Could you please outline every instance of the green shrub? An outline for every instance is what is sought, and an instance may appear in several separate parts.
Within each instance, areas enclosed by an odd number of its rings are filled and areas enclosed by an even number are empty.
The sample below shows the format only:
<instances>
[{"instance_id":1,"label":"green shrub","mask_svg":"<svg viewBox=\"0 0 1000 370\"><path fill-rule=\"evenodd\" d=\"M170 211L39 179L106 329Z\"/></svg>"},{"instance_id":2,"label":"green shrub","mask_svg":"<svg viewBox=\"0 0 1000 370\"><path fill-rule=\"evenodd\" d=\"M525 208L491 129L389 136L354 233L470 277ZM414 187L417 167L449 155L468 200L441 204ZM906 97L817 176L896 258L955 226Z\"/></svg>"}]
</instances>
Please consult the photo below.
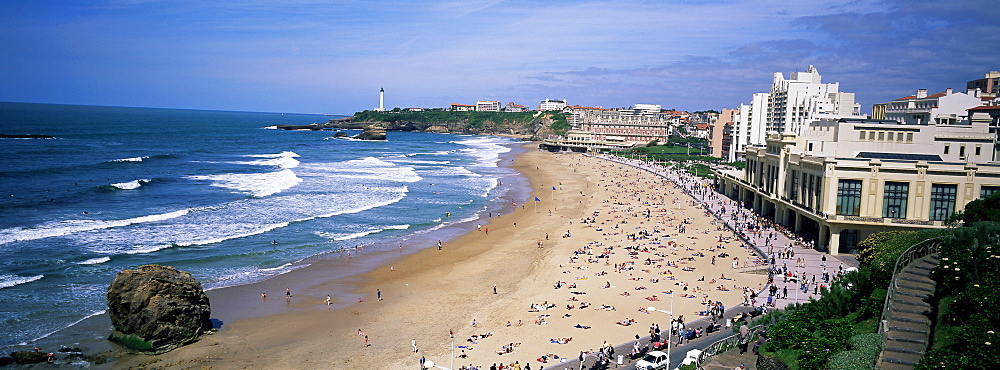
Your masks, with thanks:
<instances>
[{"instance_id":1,"label":"green shrub","mask_svg":"<svg viewBox=\"0 0 1000 370\"><path fill-rule=\"evenodd\" d=\"M153 343L135 335L126 335L120 332L116 331L110 335L108 339L123 346L128 349L134 350L145 351L149 350L153 348Z\"/></svg>"}]
</instances>

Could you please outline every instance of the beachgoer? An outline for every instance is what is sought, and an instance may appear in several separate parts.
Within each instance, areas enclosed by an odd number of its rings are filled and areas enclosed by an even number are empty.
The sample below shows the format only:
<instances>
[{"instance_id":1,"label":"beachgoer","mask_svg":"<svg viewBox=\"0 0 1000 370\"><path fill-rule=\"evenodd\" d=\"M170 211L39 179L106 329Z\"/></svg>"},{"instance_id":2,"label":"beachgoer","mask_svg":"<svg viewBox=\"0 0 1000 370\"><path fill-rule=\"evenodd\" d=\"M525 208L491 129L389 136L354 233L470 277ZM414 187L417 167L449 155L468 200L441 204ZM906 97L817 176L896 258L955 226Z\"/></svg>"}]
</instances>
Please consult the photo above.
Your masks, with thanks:
<instances>
[{"instance_id":1,"label":"beachgoer","mask_svg":"<svg viewBox=\"0 0 1000 370\"><path fill-rule=\"evenodd\" d=\"M332 299L330 295L327 295L325 301L325 302L328 306L332 304Z\"/></svg>"},{"instance_id":2,"label":"beachgoer","mask_svg":"<svg viewBox=\"0 0 1000 370\"><path fill-rule=\"evenodd\" d=\"M381 295L380 289L377 289L377 300L380 301L382 300Z\"/></svg>"}]
</instances>

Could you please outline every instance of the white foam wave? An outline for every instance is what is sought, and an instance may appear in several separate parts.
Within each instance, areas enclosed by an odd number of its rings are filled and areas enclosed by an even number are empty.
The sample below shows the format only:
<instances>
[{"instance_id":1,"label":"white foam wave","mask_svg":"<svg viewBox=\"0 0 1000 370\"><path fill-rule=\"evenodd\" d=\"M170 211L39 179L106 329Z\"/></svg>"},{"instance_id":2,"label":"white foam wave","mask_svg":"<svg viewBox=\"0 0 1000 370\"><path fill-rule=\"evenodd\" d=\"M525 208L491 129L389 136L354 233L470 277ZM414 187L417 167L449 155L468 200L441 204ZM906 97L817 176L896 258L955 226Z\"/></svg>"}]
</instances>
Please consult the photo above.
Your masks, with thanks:
<instances>
[{"instance_id":1,"label":"white foam wave","mask_svg":"<svg viewBox=\"0 0 1000 370\"><path fill-rule=\"evenodd\" d=\"M11 228L0 230L0 245L18 241L24 241L61 236L82 232L120 227L136 224L168 220L186 215L194 209L184 209L177 211L120 220L69 220L47 223L32 227Z\"/></svg>"},{"instance_id":2,"label":"white foam wave","mask_svg":"<svg viewBox=\"0 0 1000 370\"><path fill-rule=\"evenodd\" d=\"M243 164L263 166L273 166L285 169L289 169L297 167L300 163L299 161L293 158L301 157L298 154L290 151L286 151L278 154L270 154L248 155L245 157L264 158L260 160L234 162L238 164Z\"/></svg>"},{"instance_id":3,"label":"white foam wave","mask_svg":"<svg viewBox=\"0 0 1000 370\"><path fill-rule=\"evenodd\" d=\"M146 179L138 179L129 182L115 183L111 184L112 187L117 188L123 190L130 190L138 188L143 184L148 183L152 180Z\"/></svg>"},{"instance_id":4,"label":"white foam wave","mask_svg":"<svg viewBox=\"0 0 1000 370\"><path fill-rule=\"evenodd\" d=\"M215 175L190 176L189 179L212 181L211 186L227 188L243 192L249 193L257 197L264 197L278 193L288 189L300 183L302 179L296 176L295 172L289 169L285 169L280 171L265 173L238 174L234 173Z\"/></svg>"},{"instance_id":5,"label":"white foam wave","mask_svg":"<svg viewBox=\"0 0 1000 370\"><path fill-rule=\"evenodd\" d=\"M270 158L289 157L294 158L301 157L297 153L289 151L285 151L275 154L263 154L247 155L247 157L266 158Z\"/></svg>"},{"instance_id":6,"label":"white foam wave","mask_svg":"<svg viewBox=\"0 0 1000 370\"><path fill-rule=\"evenodd\" d=\"M416 182L422 180L413 167L403 166L373 157L365 157L365 158L333 163L319 163L310 165L309 169L314 170L316 174L329 178L351 179L362 180L376 180L398 182Z\"/></svg>"},{"instance_id":7,"label":"white foam wave","mask_svg":"<svg viewBox=\"0 0 1000 370\"><path fill-rule=\"evenodd\" d=\"M86 265L99 264L110 261L110 257L97 257L99 258L94 258L79 262L75 263L81 265Z\"/></svg>"},{"instance_id":8,"label":"white foam wave","mask_svg":"<svg viewBox=\"0 0 1000 370\"><path fill-rule=\"evenodd\" d=\"M137 225L141 227L110 233L94 233L74 235L80 244L99 246L91 252L106 254L145 254L176 246L187 246L206 245L256 235L287 226L292 223L359 212L395 203L403 199L408 191L406 187L390 188L386 187L370 194L359 193L318 195L312 194L302 194L259 199L248 199L217 206L184 219L182 223L155 225Z\"/></svg>"},{"instance_id":9,"label":"white foam wave","mask_svg":"<svg viewBox=\"0 0 1000 370\"><path fill-rule=\"evenodd\" d=\"M141 162L146 159L147 159L151 158L148 156L144 156L140 157L126 158L112 160L111 162Z\"/></svg>"},{"instance_id":10,"label":"white foam wave","mask_svg":"<svg viewBox=\"0 0 1000 370\"><path fill-rule=\"evenodd\" d=\"M489 137L484 136L480 137L473 137L465 140L453 141L451 143L468 146L470 148L460 149L459 152L466 153L476 159L478 165L488 167L496 167L499 160L499 155L510 151L511 149L503 144L506 142L494 137Z\"/></svg>"},{"instance_id":11,"label":"white foam wave","mask_svg":"<svg viewBox=\"0 0 1000 370\"><path fill-rule=\"evenodd\" d=\"M447 155L452 153L454 151L434 151L436 152L416 153L405 154L405 156L410 157L421 155Z\"/></svg>"},{"instance_id":12,"label":"white foam wave","mask_svg":"<svg viewBox=\"0 0 1000 370\"><path fill-rule=\"evenodd\" d=\"M40 279L44 277L44 275L38 275L30 277L26 277L14 275L0 275L0 289L11 287L18 285L29 283Z\"/></svg>"},{"instance_id":13,"label":"white foam wave","mask_svg":"<svg viewBox=\"0 0 1000 370\"><path fill-rule=\"evenodd\" d=\"M404 230L410 227L407 223L402 225L392 225L381 228L373 228L361 232L345 234L340 234L324 232L316 232L315 234L319 236L337 241L342 241L362 237L387 230Z\"/></svg>"},{"instance_id":14,"label":"white foam wave","mask_svg":"<svg viewBox=\"0 0 1000 370\"><path fill-rule=\"evenodd\" d=\"M387 160L393 163L417 164L428 165L444 165L449 164L452 162L447 160L443 161L417 160L415 159L389 159Z\"/></svg>"}]
</instances>

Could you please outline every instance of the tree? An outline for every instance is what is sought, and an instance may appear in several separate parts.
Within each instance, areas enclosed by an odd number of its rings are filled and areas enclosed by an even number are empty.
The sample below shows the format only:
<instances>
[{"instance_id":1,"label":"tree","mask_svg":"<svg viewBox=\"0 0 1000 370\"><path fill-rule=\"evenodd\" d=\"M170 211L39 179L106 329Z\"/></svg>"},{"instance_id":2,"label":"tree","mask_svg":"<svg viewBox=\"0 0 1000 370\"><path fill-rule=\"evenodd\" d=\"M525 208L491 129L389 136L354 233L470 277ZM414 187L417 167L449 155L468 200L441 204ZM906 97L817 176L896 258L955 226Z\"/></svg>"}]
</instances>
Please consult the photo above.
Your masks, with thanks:
<instances>
[{"instance_id":1,"label":"tree","mask_svg":"<svg viewBox=\"0 0 1000 370\"><path fill-rule=\"evenodd\" d=\"M995 192L988 197L974 200L966 205L965 211L959 214L965 225L970 225L973 223L981 221L1000 221L1000 192Z\"/></svg>"}]
</instances>

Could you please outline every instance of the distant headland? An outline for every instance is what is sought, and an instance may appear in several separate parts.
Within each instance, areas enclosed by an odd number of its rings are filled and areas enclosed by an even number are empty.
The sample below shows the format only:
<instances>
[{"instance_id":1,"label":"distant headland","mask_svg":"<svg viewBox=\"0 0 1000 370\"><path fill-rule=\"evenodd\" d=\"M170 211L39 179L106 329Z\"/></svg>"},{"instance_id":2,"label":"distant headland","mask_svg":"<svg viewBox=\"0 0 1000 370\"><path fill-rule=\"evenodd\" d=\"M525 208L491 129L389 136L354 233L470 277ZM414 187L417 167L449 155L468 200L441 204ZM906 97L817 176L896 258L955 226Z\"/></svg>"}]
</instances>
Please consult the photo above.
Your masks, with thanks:
<instances>
[{"instance_id":1,"label":"distant headland","mask_svg":"<svg viewBox=\"0 0 1000 370\"><path fill-rule=\"evenodd\" d=\"M561 112L491 112L435 110L413 111L374 111L366 110L345 118L332 119L325 123L317 123L309 125L277 125L276 129L293 130L364 129L374 127L380 127L387 131L409 131L512 136L528 140L540 140L551 134L564 134L569 125L566 120L565 114Z\"/></svg>"}]
</instances>

